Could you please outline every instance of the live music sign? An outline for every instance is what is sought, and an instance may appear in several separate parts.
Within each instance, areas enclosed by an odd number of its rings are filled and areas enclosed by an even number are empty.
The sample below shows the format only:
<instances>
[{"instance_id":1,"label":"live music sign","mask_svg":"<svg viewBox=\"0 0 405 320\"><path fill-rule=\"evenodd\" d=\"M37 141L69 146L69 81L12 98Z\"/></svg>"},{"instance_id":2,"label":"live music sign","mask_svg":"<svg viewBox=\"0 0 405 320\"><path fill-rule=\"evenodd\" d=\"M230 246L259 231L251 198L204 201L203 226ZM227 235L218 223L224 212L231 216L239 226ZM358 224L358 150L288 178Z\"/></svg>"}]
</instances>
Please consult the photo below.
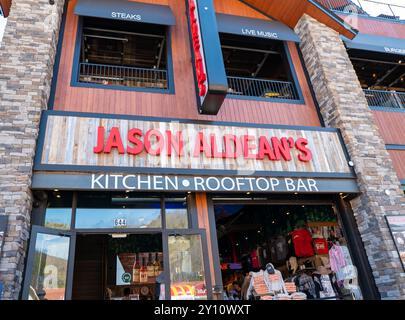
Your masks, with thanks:
<instances>
[{"instance_id":1,"label":"live music sign","mask_svg":"<svg viewBox=\"0 0 405 320\"><path fill-rule=\"evenodd\" d=\"M228 86L224 63L223 61L214 6L212 0L186 0L189 26L190 32L191 50L193 58L194 71L196 86L197 103L199 112L203 114L217 115L228 91Z\"/></svg>"}]
</instances>

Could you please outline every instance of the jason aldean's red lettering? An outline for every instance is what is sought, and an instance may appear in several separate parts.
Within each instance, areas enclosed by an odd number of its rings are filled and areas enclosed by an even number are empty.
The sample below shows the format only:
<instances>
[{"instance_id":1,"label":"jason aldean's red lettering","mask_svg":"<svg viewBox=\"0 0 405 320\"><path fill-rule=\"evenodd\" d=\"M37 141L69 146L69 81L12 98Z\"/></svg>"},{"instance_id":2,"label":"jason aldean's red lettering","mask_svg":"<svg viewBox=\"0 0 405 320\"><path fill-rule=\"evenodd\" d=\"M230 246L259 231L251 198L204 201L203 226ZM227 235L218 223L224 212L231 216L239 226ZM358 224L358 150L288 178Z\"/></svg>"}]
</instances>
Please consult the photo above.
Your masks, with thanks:
<instances>
[{"instance_id":1,"label":"jason aldean's red lettering","mask_svg":"<svg viewBox=\"0 0 405 320\"><path fill-rule=\"evenodd\" d=\"M97 144L92 151L97 154L109 154L115 150L119 154L127 154L135 156L144 153L155 156L165 155L170 156L173 154L182 157L186 155L193 157L198 157L230 159L242 158L247 159L279 161L291 161L295 156L299 162L308 162L312 160L312 153L308 146L308 140L302 137L295 139L291 137L276 137L243 135L239 136L231 134L225 134L219 137L212 133L197 132L195 138L189 141L194 141L193 145L184 145L183 131L173 132L169 130L163 132L157 129L151 129L145 132L137 128L133 128L126 132L124 139L118 127L112 127L107 134L105 127L98 127Z\"/></svg>"},{"instance_id":2,"label":"jason aldean's red lettering","mask_svg":"<svg viewBox=\"0 0 405 320\"><path fill-rule=\"evenodd\" d=\"M196 15L197 15L197 11L196 4L194 0L189 0L189 8L190 24L192 43L194 55L194 60L196 75L198 86L198 93L200 97L204 97L207 92L206 82L207 78L206 71L204 65L201 46L202 46L200 34L200 27L198 23Z\"/></svg>"}]
</instances>

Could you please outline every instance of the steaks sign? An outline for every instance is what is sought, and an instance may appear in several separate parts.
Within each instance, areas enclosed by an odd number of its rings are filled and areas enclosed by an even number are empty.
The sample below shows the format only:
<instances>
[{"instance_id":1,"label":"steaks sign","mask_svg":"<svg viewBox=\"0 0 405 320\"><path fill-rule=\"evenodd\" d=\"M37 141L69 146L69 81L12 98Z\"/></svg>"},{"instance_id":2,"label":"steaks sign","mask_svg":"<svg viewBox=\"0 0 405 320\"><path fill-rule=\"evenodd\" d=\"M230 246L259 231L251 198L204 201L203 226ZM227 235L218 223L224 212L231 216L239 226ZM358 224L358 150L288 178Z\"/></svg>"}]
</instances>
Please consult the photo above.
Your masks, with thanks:
<instances>
[{"instance_id":1,"label":"steaks sign","mask_svg":"<svg viewBox=\"0 0 405 320\"><path fill-rule=\"evenodd\" d=\"M335 177L350 178L352 174L336 130L323 128L305 128L299 129L282 126L248 127L233 125L214 125L210 123L197 123L153 121L136 119L96 118L90 116L75 116L58 113L46 112L46 120L41 130L40 144L42 148L36 155L35 170L113 172L128 171L141 173L191 174L230 175L243 176L250 175L273 176L286 176L297 175L309 177Z\"/></svg>"}]
</instances>

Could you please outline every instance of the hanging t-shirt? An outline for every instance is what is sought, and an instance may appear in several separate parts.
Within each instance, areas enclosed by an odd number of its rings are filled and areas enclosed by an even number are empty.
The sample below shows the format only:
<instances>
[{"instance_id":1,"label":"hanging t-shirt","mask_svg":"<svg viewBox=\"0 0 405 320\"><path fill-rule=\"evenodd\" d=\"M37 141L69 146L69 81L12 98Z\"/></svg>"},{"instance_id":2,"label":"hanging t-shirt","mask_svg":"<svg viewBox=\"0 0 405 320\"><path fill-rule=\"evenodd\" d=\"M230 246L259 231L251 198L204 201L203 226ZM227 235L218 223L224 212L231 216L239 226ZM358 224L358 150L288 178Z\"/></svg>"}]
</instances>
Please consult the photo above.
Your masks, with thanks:
<instances>
[{"instance_id":1,"label":"hanging t-shirt","mask_svg":"<svg viewBox=\"0 0 405 320\"><path fill-rule=\"evenodd\" d=\"M336 273L337 272L346 265L346 263L345 256L341 247L337 245L333 245L331 249L329 251L329 255L330 263L332 271Z\"/></svg>"},{"instance_id":2,"label":"hanging t-shirt","mask_svg":"<svg viewBox=\"0 0 405 320\"><path fill-rule=\"evenodd\" d=\"M277 236L271 240L271 248L270 246L271 253L271 258L274 263L283 262L287 259L288 253L288 246L286 238L282 236Z\"/></svg>"},{"instance_id":3,"label":"hanging t-shirt","mask_svg":"<svg viewBox=\"0 0 405 320\"><path fill-rule=\"evenodd\" d=\"M295 255L298 257L310 257L314 255L314 252L312 244L312 237L309 231L305 229L298 229L292 232L292 239L294 246Z\"/></svg>"},{"instance_id":4,"label":"hanging t-shirt","mask_svg":"<svg viewBox=\"0 0 405 320\"><path fill-rule=\"evenodd\" d=\"M257 250L255 249L251 251L250 255L252 267L254 269L256 269L260 268L259 259L257 254Z\"/></svg>"},{"instance_id":5,"label":"hanging t-shirt","mask_svg":"<svg viewBox=\"0 0 405 320\"><path fill-rule=\"evenodd\" d=\"M264 265L265 267L266 262L264 256L264 249L262 247L258 246L257 249L257 253L259 266L261 269Z\"/></svg>"},{"instance_id":6,"label":"hanging t-shirt","mask_svg":"<svg viewBox=\"0 0 405 320\"><path fill-rule=\"evenodd\" d=\"M332 282L330 275L313 274L313 276L316 286L319 286L319 292L317 292L318 296L318 298L329 298L333 297L334 298L330 300L336 300L337 293L335 291L333 287Z\"/></svg>"},{"instance_id":7,"label":"hanging t-shirt","mask_svg":"<svg viewBox=\"0 0 405 320\"><path fill-rule=\"evenodd\" d=\"M313 239L314 249L315 249L315 253L320 255L324 254L328 254L328 244L326 239L322 238L316 238L318 239Z\"/></svg>"},{"instance_id":8,"label":"hanging t-shirt","mask_svg":"<svg viewBox=\"0 0 405 320\"><path fill-rule=\"evenodd\" d=\"M317 297L317 292L315 284L313 278L308 275L304 273L296 277L294 281L298 289L298 291L305 293L309 299L316 299Z\"/></svg>"}]
</instances>

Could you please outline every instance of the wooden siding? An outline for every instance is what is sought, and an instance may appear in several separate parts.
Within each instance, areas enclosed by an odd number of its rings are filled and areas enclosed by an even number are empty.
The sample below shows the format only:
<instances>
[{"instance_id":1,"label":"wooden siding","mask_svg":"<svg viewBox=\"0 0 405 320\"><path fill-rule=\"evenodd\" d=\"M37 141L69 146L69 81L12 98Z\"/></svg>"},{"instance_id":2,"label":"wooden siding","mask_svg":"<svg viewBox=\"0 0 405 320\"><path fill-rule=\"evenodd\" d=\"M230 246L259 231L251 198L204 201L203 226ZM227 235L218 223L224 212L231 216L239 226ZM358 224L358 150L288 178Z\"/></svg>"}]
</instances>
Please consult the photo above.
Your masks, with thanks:
<instances>
[{"instance_id":1,"label":"wooden siding","mask_svg":"<svg viewBox=\"0 0 405 320\"><path fill-rule=\"evenodd\" d=\"M49 115L47 123L41 163L51 165L66 165L124 167L173 168L177 169L230 170L267 171L342 173L350 173L343 150L337 132L323 131L312 131L285 129L238 127L188 123L147 121L120 119L97 118ZM210 146L209 138L212 134L216 136L216 149L223 150L223 134L233 134L239 139L246 134L254 137L251 144L256 146L252 152L257 152L258 141L260 136L293 139L290 145L291 157L290 161L283 160L273 161L266 157L262 160L248 159L241 157L224 159L203 154L195 157L194 152L198 141L197 137L200 132L204 134ZM93 149L97 144L98 126L104 126L106 136L113 127L119 128L121 138L125 150L128 142L128 131L134 128L140 129L144 134L151 129L158 129L163 135L168 129L174 137L178 132L182 132L183 152L181 158L174 150L169 157L166 152L167 146L161 148L161 154L157 156L148 154L144 151L136 156L125 154L119 154L117 150L112 150L111 154L94 154ZM312 151L313 159L307 162L300 161L298 157L301 153L294 145L297 140L304 137L308 140L308 148ZM167 137L162 137L162 144L169 145ZM104 136L104 142L108 139ZM156 149L157 145L151 148Z\"/></svg>"},{"instance_id":2,"label":"wooden siding","mask_svg":"<svg viewBox=\"0 0 405 320\"><path fill-rule=\"evenodd\" d=\"M280 21L292 28L294 28L301 17L305 14L307 14L312 17L350 39L352 39L356 35L354 31L350 29L349 25L344 26L343 23L331 15L327 13L312 2L305 0L269 0L265 1L261 0L243 0L241 1L248 4L264 14Z\"/></svg>"},{"instance_id":3,"label":"wooden siding","mask_svg":"<svg viewBox=\"0 0 405 320\"><path fill-rule=\"evenodd\" d=\"M176 18L176 25L172 27L172 49L175 89L175 94L148 93L142 92L80 87L71 87L72 66L77 28L78 18L73 12L76 1L69 1L68 11L58 76L54 106L54 110L150 116L226 121L253 123L266 123L311 126L319 126L320 122L316 110L298 53L295 43L289 43L288 46L306 104L282 103L262 101L235 99L227 99L217 116L203 116L198 114L196 103L195 91L190 52L189 36L185 11L185 0L143 1L161 4L169 4ZM237 0L216 1L216 6L219 13L246 15L255 18L265 18Z\"/></svg>"},{"instance_id":4,"label":"wooden siding","mask_svg":"<svg viewBox=\"0 0 405 320\"><path fill-rule=\"evenodd\" d=\"M212 241L217 241L217 239L212 239L210 226L209 219L207 197L206 193L196 193L196 204L198 220L198 227L206 231L207 244L208 250L208 260L210 270L209 270L211 277L211 282L213 287L217 285L221 285L220 283L216 283L215 277L215 273L214 260L213 253L211 249L212 247Z\"/></svg>"},{"instance_id":5,"label":"wooden siding","mask_svg":"<svg viewBox=\"0 0 405 320\"><path fill-rule=\"evenodd\" d=\"M405 150L388 150L389 153L393 162L394 167L400 180L405 180Z\"/></svg>"},{"instance_id":6,"label":"wooden siding","mask_svg":"<svg viewBox=\"0 0 405 320\"><path fill-rule=\"evenodd\" d=\"M397 112L373 111L374 117L379 128L381 134L386 144L401 144L405 145L405 113Z\"/></svg>"},{"instance_id":7,"label":"wooden siding","mask_svg":"<svg viewBox=\"0 0 405 320\"><path fill-rule=\"evenodd\" d=\"M0 6L1 6L5 17L8 17L10 10L12 2L11 0L0 0Z\"/></svg>"}]
</instances>

